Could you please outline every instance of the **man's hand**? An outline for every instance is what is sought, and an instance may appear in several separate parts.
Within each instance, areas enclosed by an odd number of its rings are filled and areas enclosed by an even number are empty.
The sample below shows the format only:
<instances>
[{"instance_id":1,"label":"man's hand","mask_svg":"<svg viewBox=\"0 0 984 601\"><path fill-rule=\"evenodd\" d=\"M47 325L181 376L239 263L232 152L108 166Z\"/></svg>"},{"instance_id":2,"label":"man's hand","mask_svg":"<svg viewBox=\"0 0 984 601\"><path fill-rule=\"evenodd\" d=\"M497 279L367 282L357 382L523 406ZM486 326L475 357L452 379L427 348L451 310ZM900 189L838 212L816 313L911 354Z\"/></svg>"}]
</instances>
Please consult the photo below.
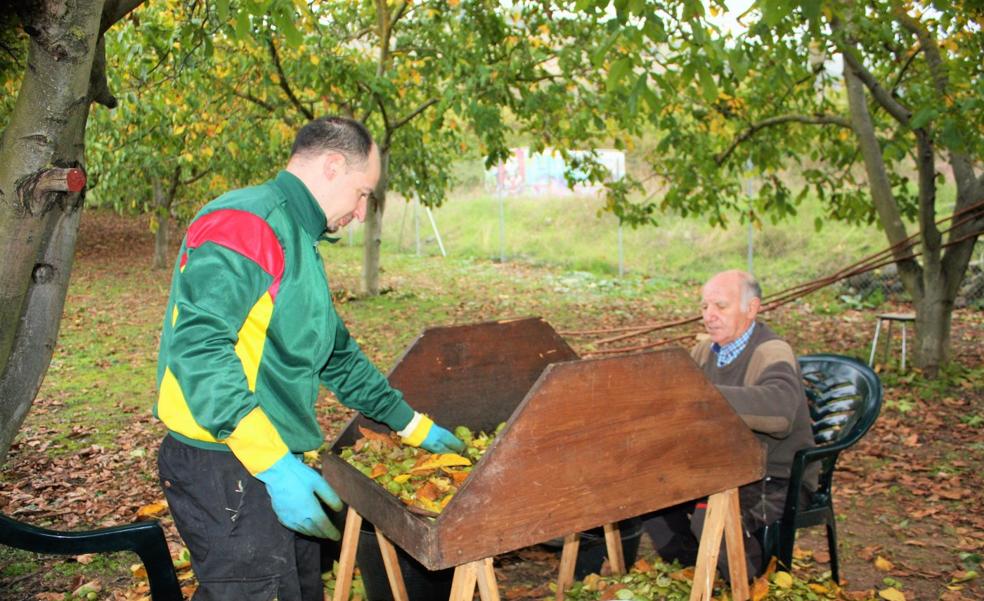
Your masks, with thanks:
<instances>
[{"instance_id":1,"label":"man's hand","mask_svg":"<svg viewBox=\"0 0 984 601\"><path fill-rule=\"evenodd\" d=\"M297 532L316 537L339 540L340 534L332 524L321 506L319 499L337 511L341 510L342 504L339 498L329 485L317 472L305 465L289 452L267 469L255 476L265 483L272 502L273 509L281 523L286 527Z\"/></svg>"},{"instance_id":2,"label":"man's hand","mask_svg":"<svg viewBox=\"0 0 984 601\"><path fill-rule=\"evenodd\" d=\"M427 416L417 412L406 428L400 432L404 443L422 448L432 453L459 453L465 451L465 444L446 429L436 424Z\"/></svg>"}]
</instances>

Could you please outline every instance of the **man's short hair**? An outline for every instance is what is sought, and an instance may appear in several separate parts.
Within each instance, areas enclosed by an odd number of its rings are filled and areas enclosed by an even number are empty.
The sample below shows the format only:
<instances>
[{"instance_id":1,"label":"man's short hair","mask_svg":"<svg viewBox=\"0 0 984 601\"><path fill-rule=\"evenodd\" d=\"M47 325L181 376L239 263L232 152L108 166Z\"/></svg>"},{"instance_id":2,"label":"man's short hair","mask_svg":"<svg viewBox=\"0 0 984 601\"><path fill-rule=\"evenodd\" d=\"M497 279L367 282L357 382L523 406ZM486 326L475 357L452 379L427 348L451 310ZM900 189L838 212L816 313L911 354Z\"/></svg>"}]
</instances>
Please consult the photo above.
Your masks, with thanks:
<instances>
[{"instance_id":1,"label":"man's short hair","mask_svg":"<svg viewBox=\"0 0 984 601\"><path fill-rule=\"evenodd\" d=\"M357 120L338 116L324 116L316 119L308 123L299 130L291 150L291 156L330 151L341 153L349 164L362 164L367 161L373 144L373 139L366 126Z\"/></svg>"},{"instance_id":2,"label":"man's short hair","mask_svg":"<svg viewBox=\"0 0 984 601\"><path fill-rule=\"evenodd\" d=\"M743 311L747 311L753 298L761 299L762 294L760 285L756 279L751 274L743 273L741 288L740 307Z\"/></svg>"}]
</instances>

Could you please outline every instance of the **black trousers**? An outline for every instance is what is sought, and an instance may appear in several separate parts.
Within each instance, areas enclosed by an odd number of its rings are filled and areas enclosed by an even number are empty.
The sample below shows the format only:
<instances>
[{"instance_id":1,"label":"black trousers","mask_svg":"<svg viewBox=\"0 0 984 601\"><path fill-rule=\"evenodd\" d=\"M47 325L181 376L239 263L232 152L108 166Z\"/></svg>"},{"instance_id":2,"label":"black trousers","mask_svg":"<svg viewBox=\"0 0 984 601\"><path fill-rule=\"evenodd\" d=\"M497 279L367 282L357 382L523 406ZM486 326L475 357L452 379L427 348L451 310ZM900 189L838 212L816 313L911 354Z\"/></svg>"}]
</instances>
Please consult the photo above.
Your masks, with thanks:
<instances>
[{"instance_id":1,"label":"black trousers","mask_svg":"<svg viewBox=\"0 0 984 601\"><path fill-rule=\"evenodd\" d=\"M706 500L687 502L648 514L643 516L643 526L653 543L654 550L666 561L676 560L685 565L692 565L696 563L699 542L706 516ZM781 517L788 488L788 479L767 478L738 488L743 530L747 572L750 579L764 573L768 558L764 558L761 543L753 534L766 525ZM727 554L722 540L722 548L718 557L718 570L724 579L730 582ZM805 490L801 494L808 496Z\"/></svg>"},{"instance_id":2,"label":"black trousers","mask_svg":"<svg viewBox=\"0 0 984 601\"><path fill-rule=\"evenodd\" d=\"M265 485L248 473L232 453L198 449L166 435L159 450L158 465L161 484L177 529L190 551L192 567L199 583L193 601L255 600L260 601L323 601L318 540L301 535L282 526L274 513Z\"/></svg>"}]
</instances>

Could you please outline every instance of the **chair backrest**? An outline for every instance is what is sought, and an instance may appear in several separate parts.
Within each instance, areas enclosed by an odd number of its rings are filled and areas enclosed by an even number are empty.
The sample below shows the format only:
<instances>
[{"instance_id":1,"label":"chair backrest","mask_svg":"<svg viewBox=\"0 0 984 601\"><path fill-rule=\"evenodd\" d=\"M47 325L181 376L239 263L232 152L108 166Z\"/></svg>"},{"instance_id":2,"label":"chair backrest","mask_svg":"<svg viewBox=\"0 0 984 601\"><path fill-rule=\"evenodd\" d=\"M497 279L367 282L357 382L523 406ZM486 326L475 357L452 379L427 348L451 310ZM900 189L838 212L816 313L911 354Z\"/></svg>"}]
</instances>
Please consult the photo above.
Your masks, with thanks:
<instances>
[{"instance_id":1,"label":"chair backrest","mask_svg":"<svg viewBox=\"0 0 984 601\"><path fill-rule=\"evenodd\" d=\"M882 399L882 386L877 376L867 365L853 358L831 354L802 355L798 360L810 406L815 443L820 447L834 446L845 448L857 442L868 430L874 422L880 410Z\"/></svg>"}]
</instances>

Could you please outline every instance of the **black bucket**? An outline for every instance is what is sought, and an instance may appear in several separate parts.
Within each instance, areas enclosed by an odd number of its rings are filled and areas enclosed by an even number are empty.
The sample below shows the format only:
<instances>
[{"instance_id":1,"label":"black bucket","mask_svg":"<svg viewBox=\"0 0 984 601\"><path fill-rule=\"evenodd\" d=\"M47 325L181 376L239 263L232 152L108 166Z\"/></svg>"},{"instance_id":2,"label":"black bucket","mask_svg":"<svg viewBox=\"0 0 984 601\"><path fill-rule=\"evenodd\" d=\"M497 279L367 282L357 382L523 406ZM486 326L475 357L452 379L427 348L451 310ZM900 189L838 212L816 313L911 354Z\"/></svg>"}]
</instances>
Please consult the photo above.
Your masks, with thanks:
<instances>
[{"instance_id":1,"label":"black bucket","mask_svg":"<svg viewBox=\"0 0 984 601\"><path fill-rule=\"evenodd\" d=\"M577 559L575 565L575 580L583 580L588 574L599 573L607 554L607 548L603 528L599 527L581 533ZM636 560L643 530L641 518L629 518L618 523L622 545L624 562L628 570ZM544 544L549 547L555 549L558 553L562 551L563 543L562 539L556 539Z\"/></svg>"},{"instance_id":2,"label":"black bucket","mask_svg":"<svg viewBox=\"0 0 984 601\"><path fill-rule=\"evenodd\" d=\"M409 601L431 601L449 598L453 579L454 568L435 571L429 570L400 548L394 545L408 595ZM371 523L364 521L361 528L356 560L361 572L368 601L392 601L393 597L375 532Z\"/></svg>"}]
</instances>

